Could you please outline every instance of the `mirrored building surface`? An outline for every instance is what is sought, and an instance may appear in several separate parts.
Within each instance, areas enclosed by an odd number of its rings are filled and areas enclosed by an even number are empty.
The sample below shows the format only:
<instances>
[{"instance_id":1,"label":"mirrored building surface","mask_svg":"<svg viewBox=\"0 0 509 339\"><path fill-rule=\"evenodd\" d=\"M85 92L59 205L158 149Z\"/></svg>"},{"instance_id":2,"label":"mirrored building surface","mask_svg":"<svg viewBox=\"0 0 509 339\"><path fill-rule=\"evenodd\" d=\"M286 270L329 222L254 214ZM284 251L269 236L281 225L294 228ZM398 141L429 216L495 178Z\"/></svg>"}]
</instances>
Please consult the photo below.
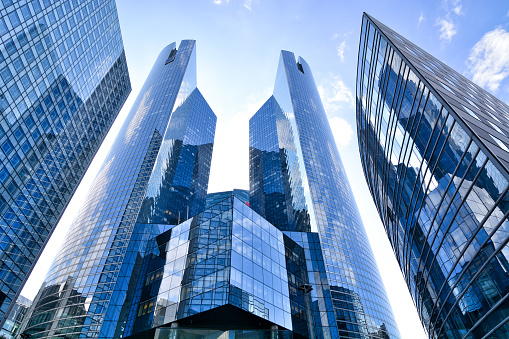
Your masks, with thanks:
<instances>
[{"instance_id":1,"label":"mirrored building surface","mask_svg":"<svg viewBox=\"0 0 509 339\"><path fill-rule=\"evenodd\" d=\"M19 332L22 322L28 311L32 303L32 301L20 295L16 301L14 306L11 310L5 322L3 327L0 331L0 336L3 336L3 338L8 339L15 338Z\"/></svg>"},{"instance_id":2,"label":"mirrored building surface","mask_svg":"<svg viewBox=\"0 0 509 339\"><path fill-rule=\"evenodd\" d=\"M249 192L248 190L238 189L233 189L232 191L216 192L207 194L206 203L206 207L207 209L231 196L232 195L236 196L237 198L245 203L249 206Z\"/></svg>"},{"instance_id":3,"label":"mirrored building surface","mask_svg":"<svg viewBox=\"0 0 509 339\"><path fill-rule=\"evenodd\" d=\"M54 0L15 1L5 0L0 5L0 103L0 327L4 321L41 252L87 168L131 90L118 19L114 1L70 1Z\"/></svg>"},{"instance_id":4,"label":"mirrored building surface","mask_svg":"<svg viewBox=\"0 0 509 339\"><path fill-rule=\"evenodd\" d=\"M34 301L35 307L23 332L34 338L68 337L117 338L122 336L133 296L132 283L136 278L147 241L161 232L161 225L178 224L202 210L205 205L215 129L216 117L196 86L196 49L194 40L183 40L177 50L176 43L169 44L159 55L104 163L47 276L45 284Z\"/></svg>"},{"instance_id":5,"label":"mirrored building surface","mask_svg":"<svg viewBox=\"0 0 509 339\"><path fill-rule=\"evenodd\" d=\"M295 57L291 52L282 50L273 94L250 120L250 203L253 209L275 226L304 247L316 244L321 250L315 249L314 254L323 259L325 274L313 274L310 283L314 288L312 296L317 305L322 305L320 324L315 323L316 336L329 332L326 336L346 338L400 338L379 272L347 178L310 68L304 59ZM333 305L329 305L317 299L331 294ZM310 270L319 271L316 266ZM310 236L312 230L316 236Z\"/></svg>"},{"instance_id":6,"label":"mirrored building surface","mask_svg":"<svg viewBox=\"0 0 509 339\"><path fill-rule=\"evenodd\" d=\"M159 225L164 232L149 240L145 250L124 335L130 338L159 338L163 335L204 338L208 335L215 338L339 338L338 332L334 324L332 328L322 327L322 320L333 314L332 299L325 275L325 269L318 234L310 232L282 232L254 211L236 195L233 191L220 193L224 198L197 215L176 226Z\"/></svg>"},{"instance_id":7,"label":"mirrored building surface","mask_svg":"<svg viewBox=\"0 0 509 339\"><path fill-rule=\"evenodd\" d=\"M357 81L357 123L360 153L365 177L424 327L431 338L509 338L509 273L507 243L509 239L507 216L509 212L508 178L509 142L509 107L464 77L365 13L362 22Z\"/></svg>"}]
</instances>

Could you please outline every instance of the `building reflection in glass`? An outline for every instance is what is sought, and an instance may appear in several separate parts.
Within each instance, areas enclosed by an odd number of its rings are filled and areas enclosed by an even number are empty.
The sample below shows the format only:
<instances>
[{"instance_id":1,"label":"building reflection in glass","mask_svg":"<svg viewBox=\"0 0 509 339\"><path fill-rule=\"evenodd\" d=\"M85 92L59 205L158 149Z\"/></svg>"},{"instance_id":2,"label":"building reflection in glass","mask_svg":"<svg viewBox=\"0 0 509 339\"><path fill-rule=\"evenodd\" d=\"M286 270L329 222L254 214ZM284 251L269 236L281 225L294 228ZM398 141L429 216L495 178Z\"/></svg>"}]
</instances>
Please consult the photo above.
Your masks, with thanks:
<instances>
[{"instance_id":1,"label":"building reflection in glass","mask_svg":"<svg viewBox=\"0 0 509 339\"><path fill-rule=\"evenodd\" d=\"M118 338L122 335L133 296L133 288L147 241L161 232L160 224L176 224L203 209L205 205L216 120L215 116L196 86L196 63L195 40L183 40L177 50L175 43L169 45L161 52L113 145L75 221L46 278L46 286L52 286L39 292L38 302L24 331L35 339L62 335ZM71 290L76 292L81 298L70 297Z\"/></svg>"},{"instance_id":2,"label":"building reflection in glass","mask_svg":"<svg viewBox=\"0 0 509 339\"><path fill-rule=\"evenodd\" d=\"M398 338L399 335L385 291L361 220L310 68L303 58L296 59L293 53L282 50L273 94L250 120L250 205L276 227L286 233L303 233L315 231L319 236L320 255L324 263L325 274L318 279L312 274L311 285L328 286L324 289L318 287L312 294L313 298L321 296L319 290L332 297L333 305L323 305L320 311L323 316L318 327L330 330L333 337L357 338L370 336Z\"/></svg>"},{"instance_id":3,"label":"building reflection in glass","mask_svg":"<svg viewBox=\"0 0 509 339\"><path fill-rule=\"evenodd\" d=\"M376 20L366 14L363 18L357 81L357 122L360 152L365 176L372 195L424 326L431 338L498 338L509 336L507 296L509 291L507 234L508 194L508 160L509 107Z\"/></svg>"},{"instance_id":4,"label":"building reflection in glass","mask_svg":"<svg viewBox=\"0 0 509 339\"><path fill-rule=\"evenodd\" d=\"M34 265L75 190L131 90L126 60L114 1L58 1L0 2L0 34L3 41L0 55L0 298L0 327L4 323Z\"/></svg>"}]
</instances>

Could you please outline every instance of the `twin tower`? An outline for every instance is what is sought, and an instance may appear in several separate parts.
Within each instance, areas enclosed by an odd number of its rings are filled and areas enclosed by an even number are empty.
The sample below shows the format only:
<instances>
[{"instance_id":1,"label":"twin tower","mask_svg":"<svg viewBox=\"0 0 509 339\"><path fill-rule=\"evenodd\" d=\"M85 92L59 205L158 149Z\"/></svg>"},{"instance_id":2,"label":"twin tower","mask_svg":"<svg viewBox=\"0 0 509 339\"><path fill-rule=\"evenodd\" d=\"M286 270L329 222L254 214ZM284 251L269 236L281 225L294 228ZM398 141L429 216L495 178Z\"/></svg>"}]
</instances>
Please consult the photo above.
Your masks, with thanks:
<instances>
[{"instance_id":1,"label":"twin tower","mask_svg":"<svg viewBox=\"0 0 509 339\"><path fill-rule=\"evenodd\" d=\"M24 324L24 333L34 338L192 338L197 337L228 338L399 338L399 333L323 107L309 65L286 50L281 53L273 94L249 121L250 183L249 196L241 191L206 196L217 118L196 86L196 49L194 40L183 40L178 48L174 42L161 52L112 147L62 247L59 252Z\"/></svg>"}]
</instances>

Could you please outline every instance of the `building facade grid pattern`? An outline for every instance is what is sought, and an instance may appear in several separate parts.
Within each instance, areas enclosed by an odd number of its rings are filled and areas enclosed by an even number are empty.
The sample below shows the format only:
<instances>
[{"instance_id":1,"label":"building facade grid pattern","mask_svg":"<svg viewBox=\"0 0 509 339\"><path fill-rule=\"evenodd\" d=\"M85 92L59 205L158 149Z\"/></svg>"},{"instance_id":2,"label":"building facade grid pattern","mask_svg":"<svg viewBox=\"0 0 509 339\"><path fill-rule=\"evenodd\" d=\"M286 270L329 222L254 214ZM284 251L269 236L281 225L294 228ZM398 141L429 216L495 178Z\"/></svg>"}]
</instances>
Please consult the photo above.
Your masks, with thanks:
<instances>
[{"instance_id":1,"label":"building facade grid pattern","mask_svg":"<svg viewBox=\"0 0 509 339\"><path fill-rule=\"evenodd\" d=\"M296 60L293 53L282 50L273 97L253 117L250 122L250 166L270 166L278 160L278 153L292 152L296 154L296 170L284 156L280 157L279 168L299 177L300 195L305 197L304 207L312 230L318 232L334 307L337 328L340 336L350 338L365 336L381 337L388 336L396 338L400 336L363 226L324 110L310 68L303 58ZM288 179L282 174L261 176L261 168L251 168L250 185L253 190L250 197L252 206L257 206L260 194L265 200L270 199L269 185L278 184L277 180L282 181L285 194L296 194L295 188L288 184ZM271 159L265 159L252 150L257 146L264 147L260 151L276 153ZM277 220L269 220L279 227ZM267 210L263 215L271 215ZM257 189L263 193L255 194ZM271 206L265 202L264 207ZM273 145L265 145L270 141Z\"/></svg>"},{"instance_id":2,"label":"building facade grid pattern","mask_svg":"<svg viewBox=\"0 0 509 339\"><path fill-rule=\"evenodd\" d=\"M495 338L508 336L508 260L508 184L503 141L497 143L493 137L505 140L496 131L506 129L508 107L457 73L366 14L363 18L359 57L357 87L357 125L362 164L368 185L424 326L431 338ZM478 130L489 131L485 135Z\"/></svg>"},{"instance_id":3,"label":"building facade grid pattern","mask_svg":"<svg viewBox=\"0 0 509 339\"><path fill-rule=\"evenodd\" d=\"M131 90L117 15L114 1L6 1L0 3L0 137L0 292L1 298L0 319L4 319L6 313L15 300L45 244L84 173Z\"/></svg>"},{"instance_id":4,"label":"building facade grid pattern","mask_svg":"<svg viewBox=\"0 0 509 339\"><path fill-rule=\"evenodd\" d=\"M136 253L143 248L143 237L148 237L150 232L136 227L136 221L141 215L140 210L146 201L146 194L153 175L161 175L161 170L154 171L154 166L165 166L166 162L157 160L169 156L160 151L165 142L173 143L165 138L173 113L186 104L186 100L196 88L196 61L195 40L183 40L177 50L175 43L168 45L160 54L115 141L92 187L84 205L78 214L67 236L67 240L61 248L35 301L36 306L25 331L35 337L51 337L57 335L111 338L122 335L120 329L125 322L124 304L129 298L127 291L133 270L136 266ZM176 159L171 159L177 167L182 164L184 154L176 154ZM196 92L197 102L201 106L201 94ZM205 203L205 194L201 194L203 207ZM206 192L207 184L200 188ZM169 166L168 171L173 170L174 166Z\"/></svg>"}]
</instances>

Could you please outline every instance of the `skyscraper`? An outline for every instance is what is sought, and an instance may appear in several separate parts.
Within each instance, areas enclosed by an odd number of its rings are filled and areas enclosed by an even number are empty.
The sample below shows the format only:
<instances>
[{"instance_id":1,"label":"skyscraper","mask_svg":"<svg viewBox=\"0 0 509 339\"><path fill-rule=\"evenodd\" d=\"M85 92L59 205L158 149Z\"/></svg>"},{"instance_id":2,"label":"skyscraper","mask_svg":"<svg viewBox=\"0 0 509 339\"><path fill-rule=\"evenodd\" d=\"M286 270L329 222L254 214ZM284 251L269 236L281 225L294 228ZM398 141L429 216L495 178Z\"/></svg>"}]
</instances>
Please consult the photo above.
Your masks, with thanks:
<instances>
[{"instance_id":1,"label":"skyscraper","mask_svg":"<svg viewBox=\"0 0 509 339\"><path fill-rule=\"evenodd\" d=\"M461 75L370 16L363 14L357 78L357 123L360 153L365 177L422 322L430 338L509 338L509 293L508 231L509 195L508 191L509 167L509 107Z\"/></svg>"},{"instance_id":2,"label":"skyscraper","mask_svg":"<svg viewBox=\"0 0 509 339\"><path fill-rule=\"evenodd\" d=\"M209 206L200 213L176 226L168 225L167 230L148 240L145 250L140 252L141 263L136 282L129 287L133 296L123 336L127 338L193 338L228 337L257 339L272 338L340 338L334 320L332 299L325 277L325 269L318 234L310 232L289 232L285 234L251 209L245 200L247 191L235 190L207 195Z\"/></svg>"},{"instance_id":3,"label":"skyscraper","mask_svg":"<svg viewBox=\"0 0 509 339\"><path fill-rule=\"evenodd\" d=\"M399 334L392 313L371 249L322 104L310 68L303 58L296 60L293 53L282 50L273 95L250 120L250 203L253 209L292 239L315 234L321 244L321 255L325 264L326 275L312 274L310 281L315 290L310 292L314 305L320 305L318 298L332 296L333 309L324 313L322 326L344 338L356 338L369 335L376 338L398 338Z\"/></svg>"},{"instance_id":4,"label":"skyscraper","mask_svg":"<svg viewBox=\"0 0 509 339\"><path fill-rule=\"evenodd\" d=\"M61 248L34 303L35 308L24 332L35 338L51 338L55 336L114 338L122 335L133 296L131 282L135 282L144 247L147 241L172 225L178 224L202 210L205 205L215 128L216 117L196 86L196 57L195 40L183 40L177 50L175 42L164 48L158 57L91 189L89 194Z\"/></svg>"},{"instance_id":5,"label":"skyscraper","mask_svg":"<svg viewBox=\"0 0 509 339\"><path fill-rule=\"evenodd\" d=\"M0 326L2 326L35 263L87 168L131 90L124 50L114 1L62 1L16 1L7 0L0 2L0 35L3 41L0 47L0 192Z\"/></svg>"}]
</instances>

